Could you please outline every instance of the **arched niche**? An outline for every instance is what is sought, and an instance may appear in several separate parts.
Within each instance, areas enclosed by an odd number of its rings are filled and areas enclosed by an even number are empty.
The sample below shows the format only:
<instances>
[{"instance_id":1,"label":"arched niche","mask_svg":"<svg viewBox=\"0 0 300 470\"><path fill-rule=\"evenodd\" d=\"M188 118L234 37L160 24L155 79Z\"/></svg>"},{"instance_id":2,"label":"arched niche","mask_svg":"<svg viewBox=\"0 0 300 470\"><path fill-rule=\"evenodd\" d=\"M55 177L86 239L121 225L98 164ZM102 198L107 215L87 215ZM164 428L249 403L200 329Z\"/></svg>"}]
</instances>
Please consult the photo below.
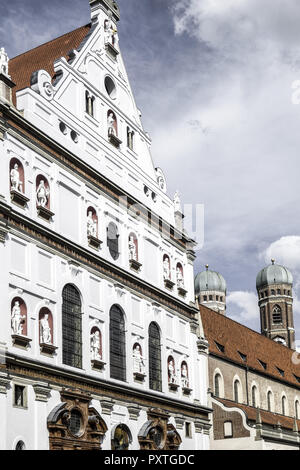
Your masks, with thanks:
<instances>
[{"instance_id":1,"label":"arched niche","mask_svg":"<svg viewBox=\"0 0 300 470\"><path fill-rule=\"evenodd\" d=\"M96 369L101 369L103 368L105 364L102 359L103 359L102 333L101 332L100 328L96 326L91 327L90 336L90 355L92 366Z\"/></svg>"},{"instance_id":2,"label":"arched niche","mask_svg":"<svg viewBox=\"0 0 300 470\"><path fill-rule=\"evenodd\" d=\"M136 342L133 346L133 372L134 378L138 381L144 381L145 377L145 362L144 362L142 346L141 347L140 343Z\"/></svg>"},{"instance_id":3,"label":"arched niche","mask_svg":"<svg viewBox=\"0 0 300 470\"><path fill-rule=\"evenodd\" d=\"M13 157L10 161L10 189L13 190L23 193L25 193L25 185L24 168L22 164L19 159Z\"/></svg>"},{"instance_id":4,"label":"arched niche","mask_svg":"<svg viewBox=\"0 0 300 470\"><path fill-rule=\"evenodd\" d=\"M186 361L182 361L180 370L181 372L181 383L183 390L185 393L189 393L190 389L189 370L188 365Z\"/></svg>"},{"instance_id":5,"label":"arched niche","mask_svg":"<svg viewBox=\"0 0 300 470\"><path fill-rule=\"evenodd\" d=\"M36 176L36 203L37 207L42 207L47 209L50 210L50 186L48 180L44 175L40 174Z\"/></svg>"},{"instance_id":6,"label":"arched niche","mask_svg":"<svg viewBox=\"0 0 300 470\"><path fill-rule=\"evenodd\" d=\"M12 335L27 336L27 330L28 332L27 323L27 307L25 301L20 297L14 297L11 303L11 308L12 330Z\"/></svg>"},{"instance_id":7,"label":"arched niche","mask_svg":"<svg viewBox=\"0 0 300 470\"><path fill-rule=\"evenodd\" d=\"M51 312L47 307L42 307L39 312L39 341L41 352L47 355L52 356L57 349L54 345L54 327L53 316Z\"/></svg>"},{"instance_id":8,"label":"arched niche","mask_svg":"<svg viewBox=\"0 0 300 470\"><path fill-rule=\"evenodd\" d=\"M108 129L108 133L109 137L111 135L118 136L118 129L117 118L115 114L112 110L108 110L107 115Z\"/></svg>"},{"instance_id":9,"label":"arched niche","mask_svg":"<svg viewBox=\"0 0 300 470\"><path fill-rule=\"evenodd\" d=\"M129 447L132 442L132 436L131 432L129 428L126 424L121 423L121 424L116 425L112 428L111 437L111 448L112 450L121 451L129 450Z\"/></svg>"},{"instance_id":10,"label":"arched niche","mask_svg":"<svg viewBox=\"0 0 300 470\"><path fill-rule=\"evenodd\" d=\"M171 263L170 258L166 253L163 257L163 261L164 277L165 280L170 280L171 278Z\"/></svg>"},{"instance_id":11,"label":"arched niche","mask_svg":"<svg viewBox=\"0 0 300 470\"><path fill-rule=\"evenodd\" d=\"M132 269L136 270L134 271L139 271L142 265L139 261L139 248L138 239L135 233L131 232L128 237L128 241L129 259L129 263Z\"/></svg>"},{"instance_id":12,"label":"arched niche","mask_svg":"<svg viewBox=\"0 0 300 470\"><path fill-rule=\"evenodd\" d=\"M172 389L177 390L178 386L179 388L178 378L176 373L176 369L175 360L173 356L171 354L168 358L167 364L168 370L168 378L169 388Z\"/></svg>"}]
</instances>

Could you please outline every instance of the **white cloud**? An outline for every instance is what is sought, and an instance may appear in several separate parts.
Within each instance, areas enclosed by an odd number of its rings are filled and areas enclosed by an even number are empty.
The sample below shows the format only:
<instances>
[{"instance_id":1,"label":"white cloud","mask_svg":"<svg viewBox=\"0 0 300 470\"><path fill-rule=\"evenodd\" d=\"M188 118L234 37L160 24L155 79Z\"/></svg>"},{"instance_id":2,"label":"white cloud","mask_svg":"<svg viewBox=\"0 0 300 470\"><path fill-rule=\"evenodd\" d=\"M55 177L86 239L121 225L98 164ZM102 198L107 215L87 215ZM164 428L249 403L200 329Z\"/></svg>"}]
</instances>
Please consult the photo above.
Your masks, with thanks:
<instances>
[{"instance_id":1,"label":"white cloud","mask_svg":"<svg viewBox=\"0 0 300 470\"><path fill-rule=\"evenodd\" d=\"M264 258L265 262L270 263L271 258L274 258L278 264L281 264L289 268L290 270L295 271L300 274L300 236L286 236L282 237L271 244L261 255L262 258Z\"/></svg>"},{"instance_id":2,"label":"white cloud","mask_svg":"<svg viewBox=\"0 0 300 470\"><path fill-rule=\"evenodd\" d=\"M252 292L236 291L230 293L227 298L227 302L229 314L230 318L232 318L242 323L252 324L253 320L257 320L259 315L257 294Z\"/></svg>"}]
</instances>

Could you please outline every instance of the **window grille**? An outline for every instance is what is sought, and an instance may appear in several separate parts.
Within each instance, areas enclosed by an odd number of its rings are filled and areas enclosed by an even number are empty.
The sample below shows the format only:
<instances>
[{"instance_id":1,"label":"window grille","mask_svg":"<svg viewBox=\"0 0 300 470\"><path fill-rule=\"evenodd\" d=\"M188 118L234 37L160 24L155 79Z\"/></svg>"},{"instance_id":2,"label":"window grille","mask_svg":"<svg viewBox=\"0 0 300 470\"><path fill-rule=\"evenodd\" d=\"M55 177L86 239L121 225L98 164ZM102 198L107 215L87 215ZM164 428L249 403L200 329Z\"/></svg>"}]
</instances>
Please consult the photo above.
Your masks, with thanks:
<instances>
[{"instance_id":1,"label":"window grille","mask_svg":"<svg viewBox=\"0 0 300 470\"><path fill-rule=\"evenodd\" d=\"M70 416L69 429L71 433L75 436L79 436L81 432L82 422L82 418L81 414L78 410L74 409L76 410L72 410Z\"/></svg>"},{"instance_id":2,"label":"window grille","mask_svg":"<svg viewBox=\"0 0 300 470\"><path fill-rule=\"evenodd\" d=\"M62 320L63 348L63 363L70 366L78 368L82 368L82 322L81 301L79 292L73 285L66 285L63 291Z\"/></svg>"},{"instance_id":3,"label":"window grille","mask_svg":"<svg viewBox=\"0 0 300 470\"><path fill-rule=\"evenodd\" d=\"M149 329L149 383L150 389L158 391L162 391L162 384L161 361L161 341L159 329L155 323L151 323Z\"/></svg>"},{"instance_id":4,"label":"window grille","mask_svg":"<svg viewBox=\"0 0 300 470\"><path fill-rule=\"evenodd\" d=\"M20 450L25 450L25 443L22 441L18 441L18 443L16 445L15 450L19 451Z\"/></svg>"},{"instance_id":5,"label":"window grille","mask_svg":"<svg viewBox=\"0 0 300 470\"><path fill-rule=\"evenodd\" d=\"M118 306L112 306L110 313L110 377L119 380L126 381L126 352L125 329L125 322L123 313Z\"/></svg>"},{"instance_id":6,"label":"window grille","mask_svg":"<svg viewBox=\"0 0 300 470\"><path fill-rule=\"evenodd\" d=\"M117 260L119 256L119 237L117 225L111 222L108 226L107 231L107 245L109 249L111 255L114 260Z\"/></svg>"}]
</instances>

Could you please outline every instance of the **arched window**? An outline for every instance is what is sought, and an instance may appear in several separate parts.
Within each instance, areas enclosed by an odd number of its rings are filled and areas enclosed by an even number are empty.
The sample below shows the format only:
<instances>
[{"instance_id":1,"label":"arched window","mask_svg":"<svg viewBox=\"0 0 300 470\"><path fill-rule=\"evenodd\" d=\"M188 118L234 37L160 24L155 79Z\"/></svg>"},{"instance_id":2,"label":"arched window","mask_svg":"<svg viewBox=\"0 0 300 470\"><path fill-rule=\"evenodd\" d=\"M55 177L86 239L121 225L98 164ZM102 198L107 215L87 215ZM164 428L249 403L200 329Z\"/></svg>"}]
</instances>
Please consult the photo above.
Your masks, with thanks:
<instances>
[{"instance_id":1,"label":"arched window","mask_svg":"<svg viewBox=\"0 0 300 470\"><path fill-rule=\"evenodd\" d=\"M282 312L281 308L277 305L275 305L273 309L273 324L278 324L282 323Z\"/></svg>"},{"instance_id":2,"label":"arched window","mask_svg":"<svg viewBox=\"0 0 300 470\"><path fill-rule=\"evenodd\" d=\"M107 245L109 249L111 255L114 260L117 260L119 257L119 236L118 229L117 225L112 222L110 222L107 229Z\"/></svg>"},{"instance_id":3,"label":"arched window","mask_svg":"<svg viewBox=\"0 0 300 470\"><path fill-rule=\"evenodd\" d=\"M282 399L282 415L286 415L287 408L286 405L286 400L287 400L285 396L283 396Z\"/></svg>"},{"instance_id":4,"label":"arched window","mask_svg":"<svg viewBox=\"0 0 300 470\"><path fill-rule=\"evenodd\" d=\"M64 364L78 368L82 368L82 308L80 295L77 289L73 285L69 284L64 287L62 295L63 300L62 309L62 330L63 362Z\"/></svg>"},{"instance_id":5,"label":"arched window","mask_svg":"<svg viewBox=\"0 0 300 470\"><path fill-rule=\"evenodd\" d=\"M112 429L112 450L123 451L128 450L130 445L132 442L132 435L129 428L124 424L119 424L119 425Z\"/></svg>"},{"instance_id":6,"label":"arched window","mask_svg":"<svg viewBox=\"0 0 300 470\"><path fill-rule=\"evenodd\" d=\"M271 411L269 412L273 411L272 408L272 400L273 402L272 392L270 391L268 391L267 396L267 403L268 411Z\"/></svg>"},{"instance_id":7,"label":"arched window","mask_svg":"<svg viewBox=\"0 0 300 470\"><path fill-rule=\"evenodd\" d=\"M120 307L114 304L110 311L110 377L117 380L126 381L126 353L125 330L125 322L124 315Z\"/></svg>"},{"instance_id":8,"label":"arched window","mask_svg":"<svg viewBox=\"0 0 300 470\"><path fill-rule=\"evenodd\" d=\"M220 374L216 374L215 376L214 383L214 393L216 397L221 397L221 384L222 378Z\"/></svg>"},{"instance_id":9,"label":"arched window","mask_svg":"<svg viewBox=\"0 0 300 470\"><path fill-rule=\"evenodd\" d=\"M257 393L257 387L254 385L252 388L252 405L253 407L257 407L258 406Z\"/></svg>"},{"instance_id":10,"label":"arched window","mask_svg":"<svg viewBox=\"0 0 300 470\"><path fill-rule=\"evenodd\" d=\"M238 403L239 403L241 398L240 395L240 384L239 380L235 380L234 383L234 401Z\"/></svg>"},{"instance_id":11,"label":"arched window","mask_svg":"<svg viewBox=\"0 0 300 470\"><path fill-rule=\"evenodd\" d=\"M296 419L299 419L299 402L297 399L295 402L295 415Z\"/></svg>"},{"instance_id":12,"label":"arched window","mask_svg":"<svg viewBox=\"0 0 300 470\"><path fill-rule=\"evenodd\" d=\"M151 323L149 327L149 383L150 389L158 391L162 391L162 384L161 361L161 343L160 332L158 327L156 323Z\"/></svg>"},{"instance_id":13,"label":"arched window","mask_svg":"<svg viewBox=\"0 0 300 470\"><path fill-rule=\"evenodd\" d=\"M20 450L26 450L26 448L25 443L21 440L19 441L18 441L15 447L15 450L19 451Z\"/></svg>"}]
</instances>

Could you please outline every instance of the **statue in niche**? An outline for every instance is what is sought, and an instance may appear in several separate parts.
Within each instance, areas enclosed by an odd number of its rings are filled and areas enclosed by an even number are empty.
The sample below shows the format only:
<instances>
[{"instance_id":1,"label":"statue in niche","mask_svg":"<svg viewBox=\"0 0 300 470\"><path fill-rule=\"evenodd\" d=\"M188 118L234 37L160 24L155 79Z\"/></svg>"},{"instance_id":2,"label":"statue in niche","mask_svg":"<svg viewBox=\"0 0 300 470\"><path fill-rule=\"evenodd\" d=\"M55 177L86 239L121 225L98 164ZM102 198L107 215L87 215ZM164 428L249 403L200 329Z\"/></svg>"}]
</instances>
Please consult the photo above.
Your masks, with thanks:
<instances>
[{"instance_id":1,"label":"statue in niche","mask_svg":"<svg viewBox=\"0 0 300 470\"><path fill-rule=\"evenodd\" d=\"M182 213L182 208L181 203L180 194L177 190L174 196L173 203L174 201L174 210L175 212L179 212Z\"/></svg>"},{"instance_id":2,"label":"statue in niche","mask_svg":"<svg viewBox=\"0 0 300 470\"><path fill-rule=\"evenodd\" d=\"M100 332L98 329L91 333L90 338L90 347L91 359L92 361L97 360L95 361L100 361L102 360L101 353L101 341Z\"/></svg>"},{"instance_id":3,"label":"statue in niche","mask_svg":"<svg viewBox=\"0 0 300 470\"><path fill-rule=\"evenodd\" d=\"M184 288L184 280L182 271L180 267L178 265L176 269L177 286L180 288Z\"/></svg>"},{"instance_id":4,"label":"statue in niche","mask_svg":"<svg viewBox=\"0 0 300 470\"><path fill-rule=\"evenodd\" d=\"M91 237L97 238L97 224L96 220L94 220L92 211L90 211L88 212L87 223L87 233L88 237L93 236Z\"/></svg>"},{"instance_id":5,"label":"statue in niche","mask_svg":"<svg viewBox=\"0 0 300 470\"><path fill-rule=\"evenodd\" d=\"M116 45L117 37L117 29L115 25L111 19L111 14L109 18L109 19L104 21L104 30L105 44L109 43L114 46Z\"/></svg>"},{"instance_id":6,"label":"statue in niche","mask_svg":"<svg viewBox=\"0 0 300 470\"><path fill-rule=\"evenodd\" d=\"M168 367L169 383L173 384L177 384L177 378L175 369L175 365L173 359L171 359L170 361L169 359Z\"/></svg>"},{"instance_id":7,"label":"statue in niche","mask_svg":"<svg viewBox=\"0 0 300 470\"><path fill-rule=\"evenodd\" d=\"M10 173L11 181L11 189L15 191L22 192L23 192L23 184L20 178L19 165L16 163L15 163L13 168Z\"/></svg>"},{"instance_id":8,"label":"statue in niche","mask_svg":"<svg viewBox=\"0 0 300 470\"><path fill-rule=\"evenodd\" d=\"M184 363L182 364L181 373L181 377L182 387L187 388L189 388L189 384L188 373L187 365Z\"/></svg>"},{"instance_id":9,"label":"statue in niche","mask_svg":"<svg viewBox=\"0 0 300 470\"><path fill-rule=\"evenodd\" d=\"M115 126L116 120L113 113L111 111L108 116L108 134L109 136L113 135L116 136L116 131Z\"/></svg>"},{"instance_id":10,"label":"statue in niche","mask_svg":"<svg viewBox=\"0 0 300 470\"><path fill-rule=\"evenodd\" d=\"M43 318L40 321L40 343L43 344L52 344L52 339L51 330L49 322L49 314L45 314Z\"/></svg>"},{"instance_id":11,"label":"statue in niche","mask_svg":"<svg viewBox=\"0 0 300 470\"><path fill-rule=\"evenodd\" d=\"M20 335L20 337L23 333L23 323L24 325L26 319L26 315L22 315L19 301L15 301L12 311L12 330L15 335Z\"/></svg>"},{"instance_id":12,"label":"statue in niche","mask_svg":"<svg viewBox=\"0 0 300 470\"><path fill-rule=\"evenodd\" d=\"M0 48L0 73L7 75L8 75L8 69L9 59L7 54L4 48L2 48L4 47Z\"/></svg>"},{"instance_id":13,"label":"statue in niche","mask_svg":"<svg viewBox=\"0 0 300 470\"><path fill-rule=\"evenodd\" d=\"M135 373L144 374L145 372L145 365L144 360L142 356L141 346L138 344L136 344L133 351L133 372Z\"/></svg>"},{"instance_id":14,"label":"statue in niche","mask_svg":"<svg viewBox=\"0 0 300 470\"><path fill-rule=\"evenodd\" d=\"M138 261L137 257L137 253L136 244L133 236L131 235L129 238L129 259L131 260Z\"/></svg>"},{"instance_id":15,"label":"statue in niche","mask_svg":"<svg viewBox=\"0 0 300 470\"><path fill-rule=\"evenodd\" d=\"M170 280L171 276L170 267L170 265L168 257L165 257L164 261L163 262L163 269L164 279L166 280Z\"/></svg>"},{"instance_id":16,"label":"statue in niche","mask_svg":"<svg viewBox=\"0 0 300 470\"><path fill-rule=\"evenodd\" d=\"M45 185L45 181L43 180L41 180L37 189L36 195L37 199L37 205L40 207L44 207L44 209L47 205L50 192L48 188Z\"/></svg>"}]
</instances>

